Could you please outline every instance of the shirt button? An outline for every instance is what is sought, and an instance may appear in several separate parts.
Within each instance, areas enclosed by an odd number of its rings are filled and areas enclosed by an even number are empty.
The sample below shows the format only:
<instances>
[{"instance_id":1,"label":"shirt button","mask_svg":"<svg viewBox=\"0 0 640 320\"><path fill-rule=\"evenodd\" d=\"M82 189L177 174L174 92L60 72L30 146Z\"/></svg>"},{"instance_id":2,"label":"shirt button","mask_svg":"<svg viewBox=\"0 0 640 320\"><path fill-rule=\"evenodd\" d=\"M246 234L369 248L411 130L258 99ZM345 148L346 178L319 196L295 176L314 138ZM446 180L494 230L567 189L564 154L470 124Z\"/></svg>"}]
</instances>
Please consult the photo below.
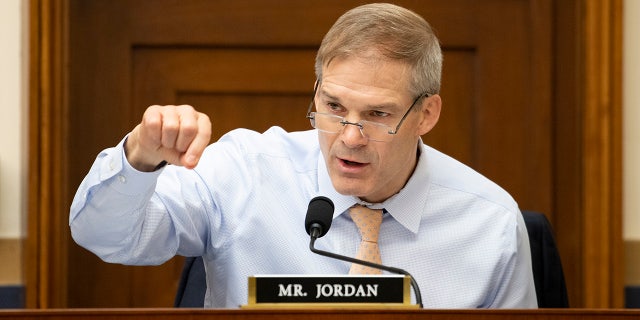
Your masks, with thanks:
<instances>
[{"instance_id":1,"label":"shirt button","mask_svg":"<svg viewBox=\"0 0 640 320\"><path fill-rule=\"evenodd\" d=\"M119 175L118 178L119 181L124 184L125 182L126 184L126 179L123 175Z\"/></svg>"},{"instance_id":2,"label":"shirt button","mask_svg":"<svg viewBox=\"0 0 640 320\"><path fill-rule=\"evenodd\" d=\"M112 159L109 163L109 167L111 171L113 171L115 167L113 160Z\"/></svg>"}]
</instances>

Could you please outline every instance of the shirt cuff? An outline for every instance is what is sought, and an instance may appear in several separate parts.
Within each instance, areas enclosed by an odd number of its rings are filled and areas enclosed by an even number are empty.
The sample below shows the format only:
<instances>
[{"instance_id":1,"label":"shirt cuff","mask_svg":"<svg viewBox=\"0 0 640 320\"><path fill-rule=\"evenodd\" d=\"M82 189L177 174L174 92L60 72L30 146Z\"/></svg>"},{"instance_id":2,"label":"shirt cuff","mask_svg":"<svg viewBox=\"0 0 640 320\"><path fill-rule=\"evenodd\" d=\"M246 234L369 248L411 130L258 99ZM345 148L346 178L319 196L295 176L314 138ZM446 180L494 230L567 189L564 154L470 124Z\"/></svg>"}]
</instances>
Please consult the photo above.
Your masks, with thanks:
<instances>
[{"instance_id":1,"label":"shirt cuff","mask_svg":"<svg viewBox=\"0 0 640 320\"><path fill-rule=\"evenodd\" d=\"M158 177L164 169L164 168L151 172L141 172L131 166L126 157L124 150L124 143L127 138L125 137L117 146L109 151L104 160L101 172L102 180L110 180L108 183L109 187L122 194L134 196L140 195L146 193L150 188L154 188Z\"/></svg>"}]
</instances>

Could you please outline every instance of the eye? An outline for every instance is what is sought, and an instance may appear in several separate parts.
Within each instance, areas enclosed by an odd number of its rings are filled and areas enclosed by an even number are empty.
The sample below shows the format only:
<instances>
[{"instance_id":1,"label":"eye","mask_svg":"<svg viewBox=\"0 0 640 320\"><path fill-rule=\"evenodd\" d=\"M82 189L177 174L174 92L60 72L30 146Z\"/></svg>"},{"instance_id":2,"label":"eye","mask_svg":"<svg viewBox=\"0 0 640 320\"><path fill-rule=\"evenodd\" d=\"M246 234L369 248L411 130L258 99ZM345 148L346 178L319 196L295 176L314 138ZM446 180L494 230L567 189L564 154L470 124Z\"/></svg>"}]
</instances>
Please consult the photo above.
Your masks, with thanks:
<instances>
[{"instance_id":1,"label":"eye","mask_svg":"<svg viewBox=\"0 0 640 320\"><path fill-rule=\"evenodd\" d=\"M386 112L377 110L374 110L370 112L371 117L378 118L384 118L389 116L390 114Z\"/></svg>"},{"instance_id":2,"label":"eye","mask_svg":"<svg viewBox=\"0 0 640 320\"><path fill-rule=\"evenodd\" d=\"M338 113L344 111L344 109L340 104L332 102L327 102L326 105L329 110L335 113Z\"/></svg>"}]
</instances>

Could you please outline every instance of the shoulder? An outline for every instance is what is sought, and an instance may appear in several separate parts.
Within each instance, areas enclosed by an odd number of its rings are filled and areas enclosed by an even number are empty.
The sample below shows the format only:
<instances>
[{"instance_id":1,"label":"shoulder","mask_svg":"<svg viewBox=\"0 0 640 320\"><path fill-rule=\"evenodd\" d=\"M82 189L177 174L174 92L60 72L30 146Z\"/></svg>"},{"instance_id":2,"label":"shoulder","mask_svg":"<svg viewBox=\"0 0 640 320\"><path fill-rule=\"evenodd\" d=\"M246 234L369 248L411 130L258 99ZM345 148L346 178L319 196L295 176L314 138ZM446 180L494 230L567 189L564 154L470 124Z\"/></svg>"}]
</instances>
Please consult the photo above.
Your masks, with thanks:
<instances>
[{"instance_id":1,"label":"shoulder","mask_svg":"<svg viewBox=\"0 0 640 320\"><path fill-rule=\"evenodd\" d=\"M303 153L318 147L317 140L317 134L315 130L289 132L280 127L274 126L262 133L244 128L235 129L222 136L215 144L234 144L239 147L245 148L246 151L252 153L269 153L273 154L284 153Z\"/></svg>"},{"instance_id":2,"label":"shoulder","mask_svg":"<svg viewBox=\"0 0 640 320\"><path fill-rule=\"evenodd\" d=\"M468 197L472 197L481 201L501 207L510 212L519 212L517 204L511 195L499 185L467 165L427 145L422 145L422 152L425 156L426 164L430 182L433 186L461 195Z\"/></svg>"},{"instance_id":3,"label":"shoulder","mask_svg":"<svg viewBox=\"0 0 640 320\"><path fill-rule=\"evenodd\" d=\"M207 148L207 153L213 153L224 156L225 154L236 158L254 159L258 158L267 159L288 159L299 165L304 165L309 164L315 167L317 164L317 157L319 153L318 139L316 130L288 132L280 127L274 126L262 133L247 129L236 129L229 132L224 135L216 142L211 145Z\"/></svg>"}]
</instances>

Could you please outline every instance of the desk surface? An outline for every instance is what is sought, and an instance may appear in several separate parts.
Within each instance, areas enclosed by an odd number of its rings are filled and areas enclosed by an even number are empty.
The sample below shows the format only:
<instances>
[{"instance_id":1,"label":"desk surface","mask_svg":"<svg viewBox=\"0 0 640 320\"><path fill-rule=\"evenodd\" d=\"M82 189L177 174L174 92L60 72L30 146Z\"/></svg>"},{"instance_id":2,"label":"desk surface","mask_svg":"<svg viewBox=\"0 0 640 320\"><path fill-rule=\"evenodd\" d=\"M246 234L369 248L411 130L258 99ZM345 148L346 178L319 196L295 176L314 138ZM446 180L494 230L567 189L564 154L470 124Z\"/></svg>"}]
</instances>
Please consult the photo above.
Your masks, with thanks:
<instances>
[{"instance_id":1,"label":"desk surface","mask_svg":"<svg viewBox=\"0 0 640 320\"><path fill-rule=\"evenodd\" d=\"M366 320L393 320L416 319L448 320L469 319L479 320L516 319L533 319L537 320L554 319L626 319L640 320L640 309L552 309L518 310L431 310L424 309L416 310L358 309L234 309L190 309L154 308L152 309L74 309L0 310L0 319L44 319L49 320L66 319L151 319L155 320L190 319L194 320L214 318L220 320L226 320L263 319L267 320L284 319L326 320L331 319Z\"/></svg>"}]
</instances>

